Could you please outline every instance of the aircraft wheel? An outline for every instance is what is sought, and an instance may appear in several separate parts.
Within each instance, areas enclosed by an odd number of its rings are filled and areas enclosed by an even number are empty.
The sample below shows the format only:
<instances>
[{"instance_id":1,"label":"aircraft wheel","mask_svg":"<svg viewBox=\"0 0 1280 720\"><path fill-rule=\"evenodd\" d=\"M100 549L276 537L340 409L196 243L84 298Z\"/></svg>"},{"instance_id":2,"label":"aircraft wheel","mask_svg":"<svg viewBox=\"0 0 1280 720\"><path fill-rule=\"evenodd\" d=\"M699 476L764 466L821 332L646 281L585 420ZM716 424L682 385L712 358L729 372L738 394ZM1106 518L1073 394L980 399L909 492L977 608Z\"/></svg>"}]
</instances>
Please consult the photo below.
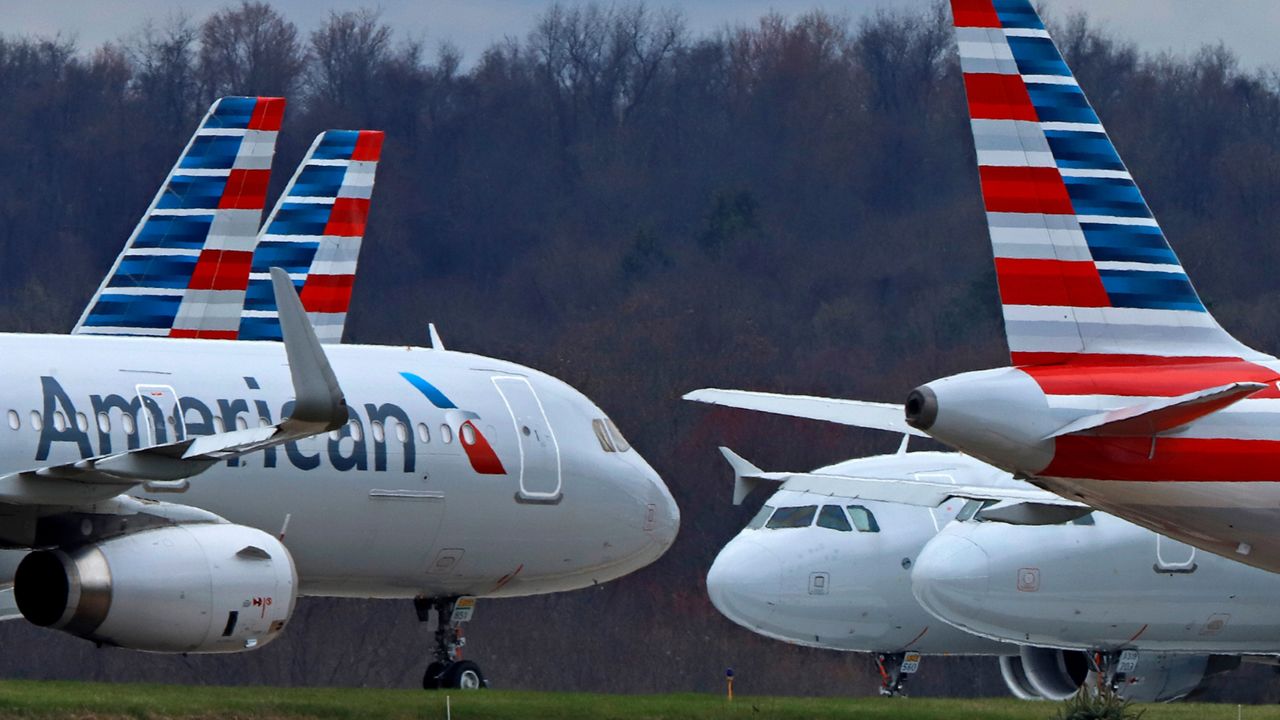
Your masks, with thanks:
<instances>
[{"instance_id":1,"label":"aircraft wheel","mask_svg":"<svg viewBox=\"0 0 1280 720\"><path fill-rule=\"evenodd\" d=\"M486 683L480 668L476 663L466 660L449 664L440 676L440 688L454 688L467 690L480 689L486 687Z\"/></svg>"},{"instance_id":2,"label":"aircraft wheel","mask_svg":"<svg viewBox=\"0 0 1280 720\"><path fill-rule=\"evenodd\" d=\"M424 690L435 690L441 688L441 676L446 667L445 663L434 661L428 665L423 677L422 684Z\"/></svg>"}]
</instances>

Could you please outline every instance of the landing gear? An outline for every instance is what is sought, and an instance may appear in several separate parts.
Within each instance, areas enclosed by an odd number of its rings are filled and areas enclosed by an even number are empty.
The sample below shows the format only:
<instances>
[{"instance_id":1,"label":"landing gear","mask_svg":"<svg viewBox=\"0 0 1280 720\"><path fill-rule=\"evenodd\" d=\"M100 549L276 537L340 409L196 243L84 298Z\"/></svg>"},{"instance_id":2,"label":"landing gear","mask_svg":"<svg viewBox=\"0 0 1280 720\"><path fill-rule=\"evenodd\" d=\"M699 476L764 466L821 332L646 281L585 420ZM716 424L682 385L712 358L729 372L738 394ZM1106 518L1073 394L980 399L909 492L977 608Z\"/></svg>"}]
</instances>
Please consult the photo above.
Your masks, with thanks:
<instances>
[{"instance_id":1,"label":"landing gear","mask_svg":"<svg viewBox=\"0 0 1280 720\"><path fill-rule=\"evenodd\" d=\"M428 598L420 597L413 600L420 622L428 622L432 611L436 612L437 622L432 659L423 676L423 688L427 690L446 689L479 689L489 686L480 668L475 662L462 660L461 649L465 644L463 624L471 618L474 609L475 599L470 597Z\"/></svg>"},{"instance_id":2,"label":"landing gear","mask_svg":"<svg viewBox=\"0 0 1280 720\"><path fill-rule=\"evenodd\" d=\"M904 686L908 676L915 673L919 669L920 653L910 653L890 653L876 654L875 659L876 667L881 679L881 685L878 692L883 696L904 696Z\"/></svg>"}]
</instances>

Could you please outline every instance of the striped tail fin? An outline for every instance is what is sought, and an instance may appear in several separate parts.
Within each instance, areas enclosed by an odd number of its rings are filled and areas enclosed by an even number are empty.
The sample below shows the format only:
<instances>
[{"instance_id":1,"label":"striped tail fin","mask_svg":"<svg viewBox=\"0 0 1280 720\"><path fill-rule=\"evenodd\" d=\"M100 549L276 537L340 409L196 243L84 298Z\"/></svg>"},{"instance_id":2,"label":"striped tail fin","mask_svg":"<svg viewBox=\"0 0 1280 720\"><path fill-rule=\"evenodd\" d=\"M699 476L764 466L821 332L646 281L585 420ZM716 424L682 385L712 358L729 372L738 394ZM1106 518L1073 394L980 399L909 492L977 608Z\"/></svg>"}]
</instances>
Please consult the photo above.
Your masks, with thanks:
<instances>
[{"instance_id":1,"label":"striped tail fin","mask_svg":"<svg viewBox=\"0 0 1280 720\"><path fill-rule=\"evenodd\" d=\"M1121 357L1261 357L1223 331L1204 306L1095 113L1028 0L951 0L953 15L1012 362L1017 365L1115 361Z\"/></svg>"},{"instance_id":2,"label":"striped tail fin","mask_svg":"<svg viewBox=\"0 0 1280 720\"><path fill-rule=\"evenodd\" d=\"M269 271L274 265L285 269L293 280L321 343L339 343L342 337L384 135L381 131L357 131L329 130L317 137L267 220L254 256L243 316L240 322L240 338L255 340L280 340L281 334Z\"/></svg>"},{"instance_id":3,"label":"striped tail fin","mask_svg":"<svg viewBox=\"0 0 1280 720\"><path fill-rule=\"evenodd\" d=\"M270 167L286 99L265 97L225 97L215 101L77 323L72 334L106 334L217 338L235 338L269 180Z\"/></svg>"}]
</instances>

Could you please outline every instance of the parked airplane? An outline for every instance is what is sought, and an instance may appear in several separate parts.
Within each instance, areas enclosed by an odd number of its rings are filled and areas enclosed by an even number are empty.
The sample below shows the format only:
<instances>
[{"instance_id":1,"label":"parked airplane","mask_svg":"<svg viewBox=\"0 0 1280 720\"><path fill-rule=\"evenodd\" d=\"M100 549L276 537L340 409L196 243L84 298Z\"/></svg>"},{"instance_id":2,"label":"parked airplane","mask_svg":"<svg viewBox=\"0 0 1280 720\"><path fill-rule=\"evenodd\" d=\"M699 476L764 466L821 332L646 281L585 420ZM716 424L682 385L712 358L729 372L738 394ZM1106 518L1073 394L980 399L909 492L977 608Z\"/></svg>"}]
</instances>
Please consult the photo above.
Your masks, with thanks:
<instances>
[{"instance_id":1,"label":"parked airplane","mask_svg":"<svg viewBox=\"0 0 1280 720\"><path fill-rule=\"evenodd\" d=\"M158 652L230 652L260 647L284 629L298 594L413 599L424 622L435 609L439 624L424 686L481 686L482 671L459 653L474 597L516 596L576 589L616 578L656 560L675 539L680 514L664 484L595 404L562 382L514 363L436 348L336 346L323 350L289 274L272 268L273 299L284 342L0 334L0 366L7 379L0 405L8 430L0 426L0 547L32 550L14 568L15 552L0 553L0 587L11 585L12 601L27 620L102 643ZM162 194L133 237L209 237L220 223L208 210L221 208L238 188L214 183L198 192ZM131 318L139 296L164 298L149 307L157 335L165 335L188 293L115 293L155 274L139 271L121 286L108 279L95 305L103 318ZM258 112L219 117L219 137L248 138ZM218 165L191 178L233 177L238 150L220 147ZM204 218L180 233L151 225L161 218ZM129 329L108 321L92 327Z\"/></svg>"},{"instance_id":2,"label":"parked airplane","mask_svg":"<svg viewBox=\"0 0 1280 720\"><path fill-rule=\"evenodd\" d=\"M998 654L1002 675L1012 694L1023 699L1065 699L1098 671L1128 698L1151 701L1177 699L1193 692L1211 675L1237 667L1241 655L1280 654L1280 635L1266 630L1268 587L1274 576L1213 555L1195 559L1194 549L1030 487L994 467L957 453L907 452L905 442L899 454L851 460L807 473L765 473L722 447L735 473L735 505L762 482L783 483L748 527L722 550L707 576L708 593L722 614L757 633L796 644L877 654L886 693L901 689L908 654ZM900 408L856 401L720 390L698 390L686 399L886 430L900 430ZM1240 628L1222 635L1233 607L1244 613ZM973 643L936 619L1000 644ZM1116 599L1160 597L1158 605ZM992 562L973 545L979 537Z\"/></svg>"},{"instance_id":3,"label":"parked airplane","mask_svg":"<svg viewBox=\"0 0 1280 720\"><path fill-rule=\"evenodd\" d=\"M1201 301L1091 107L1028 0L952 0L952 5L1012 366L941 378L912 390L905 407L908 422L937 439L1067 497L1072 497L1194 546L1267 570L1280 571L1280 474L1279 361L1242 345L1219 326Z\"/></svg>"}]
</instances>

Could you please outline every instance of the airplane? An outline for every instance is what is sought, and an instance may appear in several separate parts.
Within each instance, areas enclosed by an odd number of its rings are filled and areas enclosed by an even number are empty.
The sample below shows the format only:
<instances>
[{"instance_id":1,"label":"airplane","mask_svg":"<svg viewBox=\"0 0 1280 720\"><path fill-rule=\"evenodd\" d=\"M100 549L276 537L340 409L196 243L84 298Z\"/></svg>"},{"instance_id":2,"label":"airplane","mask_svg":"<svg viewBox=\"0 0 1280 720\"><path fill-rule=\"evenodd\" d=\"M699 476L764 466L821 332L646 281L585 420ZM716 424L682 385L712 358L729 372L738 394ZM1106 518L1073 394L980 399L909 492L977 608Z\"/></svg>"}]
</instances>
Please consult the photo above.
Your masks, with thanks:
<instances>
[{"instance_id":1,"label":"airplane","mask_svg":"<svg viewBox=\"0 0 1280 720\"><path fill-rule=\"evenodd\" d=\"M1030 486L985 463L954 452L906 452L910 438L922 434L903 424L900 406L838 399L704 388L685 395L688 400L904 433L898 454L854 459L805 473L765 473L726 448L720 448L734 470L734 505L762 484L782 484L747 527L721 550L707 575L708 592L720 613L754 632L799 645L876 654L885 694L896 694L919 663L904 660L909 655L998 655L1003 680L1015 698L1063 700L1099 676L1130 700L1167 701L1193 694L1208 677L1236 668L1242 659L1273 664L1280 647L1268 598L1280 588L1278 576L1213 555L1197 557L1193 548ZM947 633L934 619L998 644L976 644Z\"/></svg>"},{"instance_id":2,"label":"airplane","mask_svg":"<svg viewBox=\"0 0 1280 720\"><path fill-rule=\"evenodd\" d=\"M1275 407L1280 393L1280 360L1245 346L1224 330L1206 309L1090 105L1028 0L951 0L1011 360L1009 367L962 373L926 383L909 392L906 421L934 438L1067 498L1075 499L1190 545L1269 571L1280 571L1280 550L1275 528L1280 525L1280 438Z\"/></svg>"},{"instance_id":3,"label":"airplane","mask_svg":"<svg viewBox=\"0 0 1280 720\"><path fill-rule=\"evenodd\" d=\"M667 487L597 405L558 379L515 363L444 349L433 332L433 347L321 345L308 311L289 272L269 268L281 342L229 339L232 322L194 327L175 322L188 293L116 292L162 274L144 261L123 286L105 282L94 303L104 321L83 325L108 334L0 334L0 366L8 378L0 403L0 528L0 617L17 611L29 621L103 644L156 652L238 652L264 646L284 630L299 595L412 599L421 621L435 616L437 628L423 687L483 687L481 668L460 656L476 597L508 597L573 590L617 578L657 560L671 545L679 527L679 511ZM158 218L202 218L185 236L218 227L216 211L240 187L210 183L199 192L172 192L155 202L133 237L182 238L150 223ZM217 138L252 139L259 112L241 110L218 119ZM201 170L229 172L170 173L198 178L235 177L236 154L227 145ZM149 322L140 338L122 323L136 309ZM237 277L248 265L237 255Z\"/></svg>"}]
</instances>

